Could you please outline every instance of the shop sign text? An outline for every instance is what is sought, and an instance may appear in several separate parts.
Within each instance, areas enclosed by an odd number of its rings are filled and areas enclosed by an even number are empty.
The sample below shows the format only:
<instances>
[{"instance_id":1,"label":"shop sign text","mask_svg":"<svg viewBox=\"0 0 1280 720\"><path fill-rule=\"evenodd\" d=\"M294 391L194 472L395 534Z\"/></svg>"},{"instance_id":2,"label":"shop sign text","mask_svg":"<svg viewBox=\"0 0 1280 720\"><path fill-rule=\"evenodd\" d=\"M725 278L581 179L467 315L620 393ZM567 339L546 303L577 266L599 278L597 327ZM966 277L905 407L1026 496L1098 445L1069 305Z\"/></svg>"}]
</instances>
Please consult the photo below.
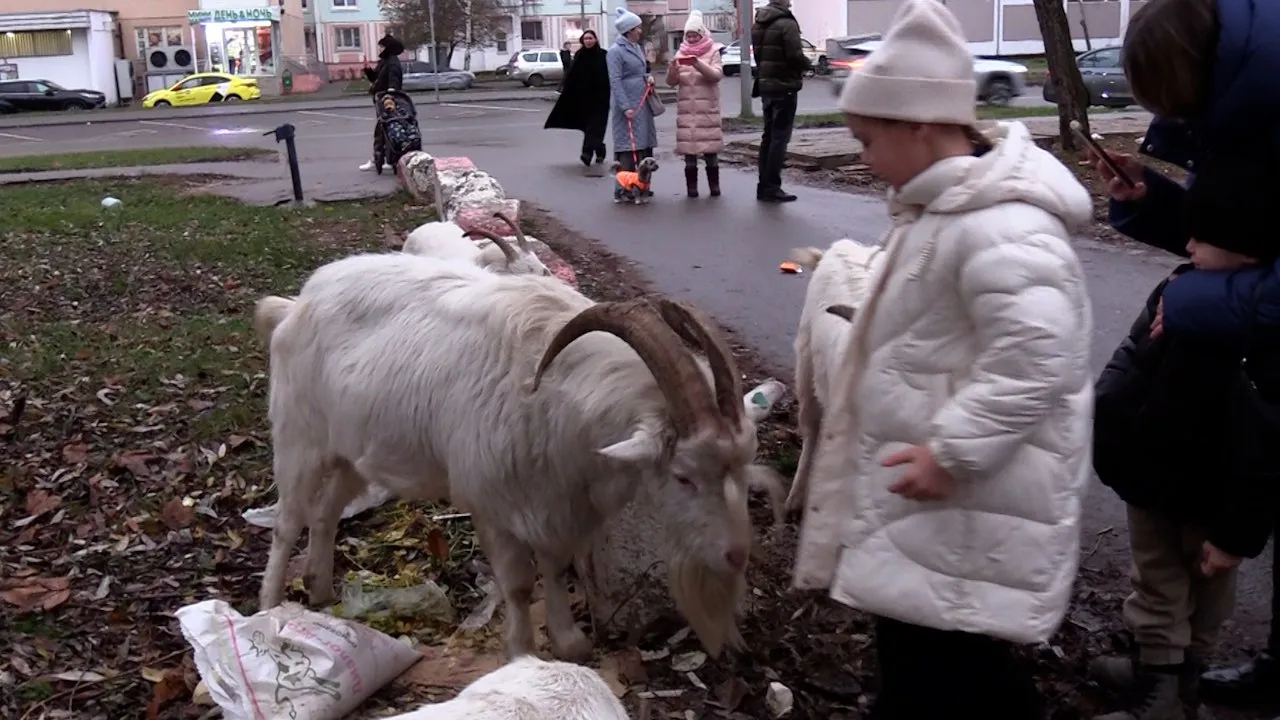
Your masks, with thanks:
<instances>
[{"instance_id":1,"label":"shop sign text","mask_svg":"<svg viewBox=\"0 0 1280 720\"><path fill-rule=\"evenodd\" d=\"M226 9L205 9L188 11L188 19L191 24L215 23L249 21L258 22L277 22L279 18L279 9L272 7L256 7L254 8Z\"/></svg>"}]
</instances>

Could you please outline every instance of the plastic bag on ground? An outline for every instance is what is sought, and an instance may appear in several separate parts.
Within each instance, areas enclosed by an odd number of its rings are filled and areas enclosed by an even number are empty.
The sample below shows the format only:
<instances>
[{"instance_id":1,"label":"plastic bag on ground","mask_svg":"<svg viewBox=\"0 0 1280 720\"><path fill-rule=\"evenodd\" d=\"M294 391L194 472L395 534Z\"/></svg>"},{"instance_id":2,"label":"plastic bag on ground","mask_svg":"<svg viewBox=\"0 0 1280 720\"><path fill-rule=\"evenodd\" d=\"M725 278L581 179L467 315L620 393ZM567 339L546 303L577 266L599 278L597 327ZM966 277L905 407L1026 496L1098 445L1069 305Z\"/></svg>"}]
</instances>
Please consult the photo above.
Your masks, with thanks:
<instances>
[{"instance_id":1,"label":"plastic bag on ground","mask_svg":"<svg viewBox=\"0 0 1280 720\"><path fill-rule=\"evenodd\" d=\"M373 508L378 507L394 499L394 495L383 487L370 484L362 494L350 502L343 510L341 517L347 519ZM247 522L256 526L274 529L278 510L278 503L270 506L245 510L242 514L242 518Z\"/></svg>"},{"instance_id":2,"label":"plastic bag on ground","mask_svg":"<svg viewBox=\"0 0 1280 720\"><path fill-rule=\"evenodd\" d=\"M444 589L430 579L421 584L405 588L385 588L375 587L367 588L358 580L344 584L341 597L343 618L364 619L377 617L412 618L426 617L451 624L456 620L455 610Z\"/></svg>"},{"instance_id":3,"label":"plastic bag on ground","mask_svg":"<svg viewBox=\"0 0 1280 720\"><path fill-rule=\"evenodd\" d=\"M226 720L339 720L421 658L410 646L366 626L287 604L245 618L222 600L208 600L181 608L176 613L184 636L193 648L197 671Z\"/></svg>"}]
</instances>

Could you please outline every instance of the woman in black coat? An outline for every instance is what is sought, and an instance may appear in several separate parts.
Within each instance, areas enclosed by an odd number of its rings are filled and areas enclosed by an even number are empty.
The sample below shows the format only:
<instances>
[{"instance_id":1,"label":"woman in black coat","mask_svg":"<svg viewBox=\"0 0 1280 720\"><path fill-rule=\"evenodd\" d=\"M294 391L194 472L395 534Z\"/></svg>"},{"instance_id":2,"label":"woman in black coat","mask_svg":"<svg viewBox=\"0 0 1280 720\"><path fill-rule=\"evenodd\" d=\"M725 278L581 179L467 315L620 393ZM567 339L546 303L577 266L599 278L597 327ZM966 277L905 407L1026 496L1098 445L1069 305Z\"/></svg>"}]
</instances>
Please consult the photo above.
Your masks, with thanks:
<instances>
[{"instance_id":1,"label":"woman in black coat","mask_svg":"<svg viewBox=\"0 0 1280 720\"><path fill-rule=\"evenodd\" d=\"M609 114L610 89L606 61L607 51L600 47L594 31L588 30L581 35L582 48L575 55L565 79L563 90L545 124L545 129L566 129L583 131L584 136L580 161L590 168L593 158L597 164L603 163L606 153L604 140Z\"/></svg>"},{"instance_id":2,"label":"woman in black coat","mask_svg":"<svg viewBox=\"0 0 1280 720\"><path fill-rule=\"evenodd\" d=\"M403 68L398 56L406 50L404 44L388 32L377 44L380 50L378 62L374 69L364 68L364 74L371 83L369 94L376 99L377 94L389 90L403 90ZM374 146L374 159L360 166L359 170L368 171L375 169L376 158L380 156L380 146L383 141L381 132L375 123Z\"/></svg>"}]
</instances>

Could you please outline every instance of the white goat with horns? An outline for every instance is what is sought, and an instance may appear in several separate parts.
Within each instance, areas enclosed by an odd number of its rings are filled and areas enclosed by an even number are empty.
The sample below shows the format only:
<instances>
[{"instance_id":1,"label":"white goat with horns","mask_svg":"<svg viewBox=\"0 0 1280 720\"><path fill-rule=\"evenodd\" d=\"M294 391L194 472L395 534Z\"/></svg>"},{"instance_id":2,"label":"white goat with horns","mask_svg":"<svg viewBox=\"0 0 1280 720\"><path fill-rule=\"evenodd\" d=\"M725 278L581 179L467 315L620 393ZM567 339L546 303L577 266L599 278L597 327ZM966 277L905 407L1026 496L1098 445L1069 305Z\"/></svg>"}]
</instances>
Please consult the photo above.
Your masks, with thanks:
<instances>
[{"instance_id":1,"label":"white goat with horns","mask_svg":"<svg viewBox=\"0 0 1280 720\"><path fill-rule=\"evenodd\" d=\"M527 238L516 223L502 212L495 212L493 216L505 222L513 233L517 247L512 247L511 241L487 230L479 228L467 231L455 223L447 221L425 223L411 232L404 242L402 252L427 257L462 260L494 272L513 274L551 275L550 271L537 256ZM482 249L469 239L467 235L480 235L490 240L492 244Z\"/></svg>"},{"instance_id":2,"label":"white goat with horns","mask_svg":"<svg viewBox=\"0 0 1280 720\"><path fill-rule=\"evenodd\" d=\"M827 398L832 390L832 380L841 361L854 313L869 293L874 269L881 255L881 248L862 245L846 238L835 242L825 251L815 248L798 248L792 251L792 259L811 273L794 345L796 357L795 383L798 402L798 422L803 444L795 475L786 502L787 513L798 511L805 501L814 458L819 448L823 410L820 398Z\"/></svg>"},{"instance_id":3,"label":"white goat with horns","mask_svg":"<svg viewBox=\"0 0 1280 720\"><path fill-rule=\"evenodd\" d=\"M286 562L303 527L311 528L306 577L313 604L332 600L334 540L341 509L372 481L403 498L448 499L471 516L508 606L506 648L513 657L535 649L530 604L538 567L545 585L548 634L557 657L582 660L592 646L574 620L563 574L601 526L645 487L669 523L663 548L674 601L711 654L740 641L736 623L753 535L747 503L749 487L766 488L780 514L782 486L772 469L752 463L757 449L756 424L772 407L750 400L778 389L762 386L743 396L736 364L718 330L695 308L663 299L596 304L553 277L493 274L471 265L401 254L354 256L323 266L306 282L296 301L272 296L258 302L254 325L270 335L270 404L279 513L260 597L264 610L282 601ZM697 359L681 340L699 346L707 360Z\"/></svg>"},{"instance_id":4,"label":"white goat with horns","mask_svg":"<svg viewBox=\"0 0 1280 720\"><path fill-rule=\"evenodd\" d=\"M385 720L629 720L627 713L606 682L595 670L571 663L543 661L534 656L521 657L473 682L451 701L423 706L416 710L391 717Z\"/></svg>"}]
</instances>

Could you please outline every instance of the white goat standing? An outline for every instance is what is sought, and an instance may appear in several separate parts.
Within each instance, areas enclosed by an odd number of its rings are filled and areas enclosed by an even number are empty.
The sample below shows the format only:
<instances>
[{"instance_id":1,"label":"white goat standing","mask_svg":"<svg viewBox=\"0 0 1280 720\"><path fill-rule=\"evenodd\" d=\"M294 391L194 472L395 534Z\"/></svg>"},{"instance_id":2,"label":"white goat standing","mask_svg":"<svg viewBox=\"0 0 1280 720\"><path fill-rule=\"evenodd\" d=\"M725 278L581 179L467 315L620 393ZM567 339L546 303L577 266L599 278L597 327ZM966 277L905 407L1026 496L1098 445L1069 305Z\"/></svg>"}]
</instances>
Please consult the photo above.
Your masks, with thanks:
<instances>
[{"instance_id":1,"label":"white goat standing","mask_svg":"<svg viewBox=\"0 0 1280 720\"><path fill-rule=\"evenodd\" d=\"M831 392L832 380L842 359L842 355L855 310L870 292L873 273L881 255L881 248L862 245L846 238L835 242L825 251L815 248L798 248L792 251L792 259L811 273L795 341L796 365L795 378L800 432L803 444L794 479L786 501L787 513L798 511L805 501L813 461L819 445L823 411L822 402Z\"/></svg>"},{"instance_id":2,"label":"white goat standing","mask_svg":"<svg viewBox=\"0 0 1280 720\"><path fill-rule=\"evenodd\" d=\"M523 656L476 680L453 699L446 702L424 706L411 712L393 716L385 720L629 720L627 713L608 685L595 670L571 663L543 661L534 656Z\"/></svg>"},{"instance_id":3,"label":"white goat standing","mask_svg":"<svg viewBox=\"0 0 1280 720\"><path fill-rule=\"evenodd\" d=\"M576 554L587 549L596 531L640 490L651 493L668 523L665 551L669 587L677 605L711 654L740 641L736 626L752 535L747 503L749 487L767 488L780 514L782 486L768 467L755 465L756 423L770 411L749 401L763 386L743 395L735 362L720 334L698 310L666 299L596 304L553 277L491 274L471 265L401 254L351 256L316 270L295 300L269 296L258 303L254 326L270 336L270 408L280 509L260 596L263 610L283 600L285 564L303 527L311 528L306 573L312 603L332 600L334 542L341 509L372 481L407 499L448 499L469 513L509 606L505 643L512 657L533 652L534 636L529 607L538 568L546 589L547 626L554 654L563 659L586 658L592 645L574 620L563 575ZM702 348L707 360L696 359L681 339Z\"/></svg>"},{"instance_id":4,"label":"white goat standing","mask_svg":"<svg viewBox=\"0 0 1280 720\"><path fill-rule=\"evenodd\" d=\"M463 260L494 272L513 274L551 275L550 271L538 257L522 231L508 216L496 211L493 215L507 224L513 233L517 246L513 248L509 240L483 229L478 228L469 232L455 223L447 221L426 223L411 232L403 244L402 252L427 257ZM493 243L482 249L466 237L471 234L482 235Z\"/></svg>"}]
</instances>

